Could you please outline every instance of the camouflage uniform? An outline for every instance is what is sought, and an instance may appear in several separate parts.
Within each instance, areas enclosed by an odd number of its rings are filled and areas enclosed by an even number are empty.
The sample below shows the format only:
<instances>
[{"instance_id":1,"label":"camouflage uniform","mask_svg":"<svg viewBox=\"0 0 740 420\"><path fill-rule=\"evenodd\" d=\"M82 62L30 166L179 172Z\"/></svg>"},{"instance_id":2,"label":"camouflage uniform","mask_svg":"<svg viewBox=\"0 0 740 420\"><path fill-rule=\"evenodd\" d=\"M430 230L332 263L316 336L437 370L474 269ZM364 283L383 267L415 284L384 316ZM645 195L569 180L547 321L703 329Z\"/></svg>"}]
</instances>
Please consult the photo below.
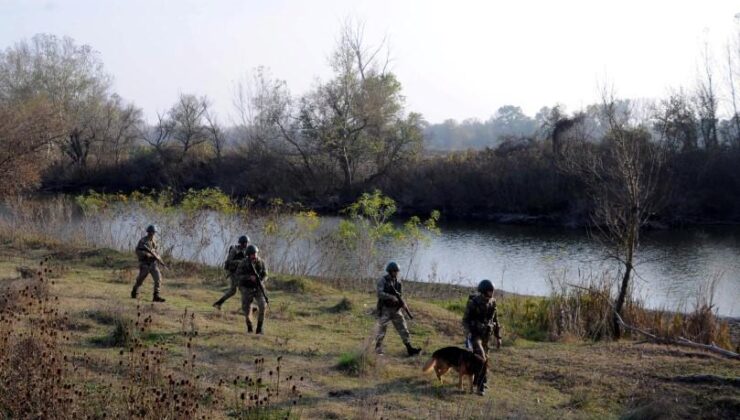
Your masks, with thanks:
<instances>
[{"instance_id":1,"label":"camouflage uniform","mask_svg":"<svg viewBox=\"0 0 740 420\"><path fill-rule=\"evenodd\" d=\"M158 252L157 244L154 236L147 235L139 241L135 249L136 254L139 261L139 274L136 279L134 287L132 291L132 297L136 296L138 289L142 284L147 275L151 274L154 284L153 293L154 297L159 297L160 291L161 275L156 258L152 257L147 250Z\"/></svg>"},{"instance_id":2,"label":"camouflage uniform","mask_svg":"<svg viewBox=\"0 0 740 420\"><path fill-rule=\"evenodd\" d=\"M257 256L253 261L248 257L241 260L238 265L234 275L242 298L242 308L245 314L248 332L252 332L251 311L252 304L256 303L258 310L258 317L256 333L262 333L262 327L264 319L265 307L266 303L265 298L258 286L257 281L261 281L263 286L267 279L268 273L264 261Z\"/></svg>"},{"instance_id":3,"label":"camouflage uniform","mask_svg":"<svg viewBox=\"0 0 740 420\"><path fill-rule=\"evenodd\" d=\"M228 273L229 284L230 284L229 288L221 298L214 304L220 308L222 304L236 293L238 286L238 284L235 273L240 261L246 258L246 243L244 246L240 245L235 245L230 247L228 256L224 264L224 268Z\"/></svg>"},{"instance_id":4,"label":"camouflage uniform","mask_svg":"<svg viewBox=\"0 0 740 420\"><path fill-rule=\"evenodd\" d=\"M463 322L466 338L466 345L476 354L487 360L489 347L488 343L492 333L496 339L500 339L499 323L497 317L496 302L494 298L489 299L482 294L470 295L463 318ZM479 389L481 392L487 381L486 371L480 375Z\"/></svg>"},{"instance_id":5,"label":"camouflage uniform","mask_svg":"<svg viewBox=\"0 0 740 420\"><path fill-rule=\"evenodd\" d=\"M470 295L463 319L463 325L471 347L474 352L482 357L487 358L488 350L488 342L492 334L500 340L499 327L497 316L496 302L494 298L488 299L481 294Z\"/></svg>"},{"instance_id":6,"label":"camouflage uniform","mask_svg":"<svg viewBox=\"0 0 740 420\"><path fill-rule=\"evenodd\" d=\"M402 292L402 285L400 280L393 278L389 273L384 276L377 282L377 294L378 298L377 309L379 319L378 322L378 329L376 337L376 351L382 352L382 343L386 333L388 323L392 322L403 342L407 347L411 347L410 336L400 303L396 297L392 292L393 287L400 295Z\"/></svg>"}]
</instances>

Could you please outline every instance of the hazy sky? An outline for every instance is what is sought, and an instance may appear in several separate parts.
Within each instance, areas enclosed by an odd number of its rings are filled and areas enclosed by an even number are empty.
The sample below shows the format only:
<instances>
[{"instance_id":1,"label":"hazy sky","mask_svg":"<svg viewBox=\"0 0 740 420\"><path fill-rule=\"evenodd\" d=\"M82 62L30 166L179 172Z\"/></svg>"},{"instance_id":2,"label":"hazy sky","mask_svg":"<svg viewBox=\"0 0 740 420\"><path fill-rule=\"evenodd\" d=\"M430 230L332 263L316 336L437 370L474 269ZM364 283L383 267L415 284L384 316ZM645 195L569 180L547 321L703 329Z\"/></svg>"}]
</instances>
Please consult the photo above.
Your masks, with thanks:
<instances>
[{"instance_id":1,"label":"hazy sky","mask_svg":"<svg viewBox=\"0 0 740 420\"><path fill-rule=\"evenodd\" d=\"M335 0L291 1L183 0L173 1L141 0L114 1L100 0L0 0L0 48L42 32L69 36L96 49L115 80L115 91L144 108L148 117L171 106L180 91L209 96L225 122L232 111L233 84L258 65L269 67L273 75L286 80L293 94L304 93L319 78L329 77L327 58L336 41L339 27L348 16L365 21L367 41L378 42L386 36L392 49L392 69L402 83L409 110L421 112L429 122L474 117L486 120L501 105L516 104L532 115L542 106L562 103L572 110L598 100L598 84L608 80L622 97L662 97L670 87L693 86L703 42L707 39L724 65L721 55L739 20L740 2L723 0L683 1L492 1L389 1Z\"/></svg>"}]
</instances>

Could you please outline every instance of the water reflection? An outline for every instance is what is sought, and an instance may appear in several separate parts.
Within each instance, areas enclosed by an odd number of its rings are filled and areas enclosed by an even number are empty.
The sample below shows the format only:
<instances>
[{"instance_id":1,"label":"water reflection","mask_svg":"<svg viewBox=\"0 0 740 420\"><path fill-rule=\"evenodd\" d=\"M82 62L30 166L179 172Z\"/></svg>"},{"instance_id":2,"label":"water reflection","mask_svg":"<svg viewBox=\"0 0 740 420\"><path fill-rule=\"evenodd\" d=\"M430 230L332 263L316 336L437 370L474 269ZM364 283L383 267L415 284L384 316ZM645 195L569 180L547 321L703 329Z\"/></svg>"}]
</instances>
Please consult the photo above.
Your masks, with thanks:
<instances>
[{"instance_id":1,"label":"water reflection","mask_svg":"<svg viewBox=\"0 0 740 420\"><path fill-rule=\"evenodd\" d=\"M601 245L584 231L555 228L458 223L443 225L441 235L431 237L428 244L414 253L409 249L383 248L387 256L400 262L405 268L401 273L418 280L474 285L482 278L491 278L501 289L524 294L547 295L551 289L549 279L565 279L572 282L591 275L598 276L606 269L613 273L617 266L613 260L607 260ZM635 292L651 306L669 309L691 308L698 289L715 276L722 276L714 301L721 315L740 316L740 243L740 227L698 227L687 229L644 233L636 269ZM169 244L174 257L195 260L213 265L220 265L229 244L242 234L248 233L264 252L273 266L296 267L303 263L304 270L314 271L321 266L320 246L306 252L307 240L299 239L290 244L270 237L261 237L256 226L218 216L211 216L191 230L174 229L170 232L163 231L163 240ZM137 214L120 214L110 224L110 231L93 233L92 242L129 250L141 234L141 230L147 223ZM323 218L318 234L324 234L338 223L338 218Z\"/></svg>"},{"instance_id":2,"label":"water reflection","mask_svg":"<svg viewBox=\"0 0 740 420\"><path fill-rule=\"evenodd\" d=\"M573 280L615 269L618 265L612 260L605 259L605 252L598 242L583 231L553 228L464 224L443 226L443 234L431 240L430 245L416 256L413 271L416 277L423 279L432 278L471 285L485 277L497 282L503 289L526 294L547 294L550 290L549 278L567 278ZM740 309L737 304L740 299L740 227L701 227L674 231L648 232L644 235L636 269L635 292L652 307L679 308L691 308L697 291L705 282L717 276L721 276L714 302L723 315L740 316Z\"/></svg>"}]
</instances>

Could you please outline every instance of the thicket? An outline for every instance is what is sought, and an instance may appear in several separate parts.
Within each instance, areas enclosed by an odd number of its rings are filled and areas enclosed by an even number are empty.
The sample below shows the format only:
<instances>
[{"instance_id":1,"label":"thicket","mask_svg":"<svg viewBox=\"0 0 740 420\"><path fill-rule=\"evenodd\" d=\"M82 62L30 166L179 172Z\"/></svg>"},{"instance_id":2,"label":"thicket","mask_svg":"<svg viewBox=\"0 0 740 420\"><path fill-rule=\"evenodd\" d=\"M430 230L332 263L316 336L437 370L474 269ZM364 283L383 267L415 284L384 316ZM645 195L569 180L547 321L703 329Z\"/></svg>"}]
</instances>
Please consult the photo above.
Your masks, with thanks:
<instances>
[{"instance_id":1,"label":"thicket","mask_svg":"<svg viewBox=\"0 0 740 420\"><path fill-rule=\"evenodd\" d=\"M384 177L363 185L362 190L380 189L395 200L401 214L426 214L438 209L446 219L459 218L486 220L508 223L537 223L559 225L586 225L592 208L584 186L576 176L562 173L557 166L550 141L528 143L514 150L487 149L432 156L392 169ZM226 155L219 161L212 160L178 166L164 165L152 154L144 154L119 166L101 168L84 174L72 171L48 172L43 188L50 192L79 193L91 190L113 192L156 191L169 188L183 193L189 189L218 188L236 198L252 200L257 206L267 206L275 198L322 212L335 213L350 204L357 196L341 196L334 191L326 194L327 185L304 185L296 180L303 175L274 157L263 160L251 155ZM740 175L735 169L740 159L740 148L723 147L715 150L700 149L668 154L664 164L665 191L664 206L651 219L668 225L740 221Z\"/></svg>"}]
</instances>

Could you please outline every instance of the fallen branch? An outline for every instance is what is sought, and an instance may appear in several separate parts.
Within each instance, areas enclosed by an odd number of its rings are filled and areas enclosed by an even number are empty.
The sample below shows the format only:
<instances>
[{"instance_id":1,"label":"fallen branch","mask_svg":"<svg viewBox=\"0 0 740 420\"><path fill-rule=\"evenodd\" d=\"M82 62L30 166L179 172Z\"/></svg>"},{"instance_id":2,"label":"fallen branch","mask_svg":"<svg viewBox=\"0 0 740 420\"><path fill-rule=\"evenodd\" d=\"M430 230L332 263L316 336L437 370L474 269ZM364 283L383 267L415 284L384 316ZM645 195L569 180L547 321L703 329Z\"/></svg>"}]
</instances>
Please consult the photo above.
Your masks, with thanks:
<instances>
[{"instance_id":1,"label":"fallen branch","mask_svg":"<svg viewBox=\"0 0 740 420\"><path fill-rule=\"evenodd\" d=\"M620 325L624 328L628 330L637 332L647 337L653 341L660 344L664 344L682 346L700 349L716 353L729 358L740 360L740 354L733 352L717 346L713 343L707 345L693 342L683 337L673 340L675 339L662 338L643 330L625 323L620 315L615 310L615 314Z\"/></svg>"},{"instance_id":2,"label":"fallen branch","mask_svg":"<svg viewBox=\"0 0 740 420\"><path fill-rule=\"evenodd\" d=\"M674 381L686 383L701 384L723 385L736 387L740 388L740 378L732 378L722 377L714 375L689 375L687 376L677 376L669 379Z\"/></svg>"}]
</instances>

